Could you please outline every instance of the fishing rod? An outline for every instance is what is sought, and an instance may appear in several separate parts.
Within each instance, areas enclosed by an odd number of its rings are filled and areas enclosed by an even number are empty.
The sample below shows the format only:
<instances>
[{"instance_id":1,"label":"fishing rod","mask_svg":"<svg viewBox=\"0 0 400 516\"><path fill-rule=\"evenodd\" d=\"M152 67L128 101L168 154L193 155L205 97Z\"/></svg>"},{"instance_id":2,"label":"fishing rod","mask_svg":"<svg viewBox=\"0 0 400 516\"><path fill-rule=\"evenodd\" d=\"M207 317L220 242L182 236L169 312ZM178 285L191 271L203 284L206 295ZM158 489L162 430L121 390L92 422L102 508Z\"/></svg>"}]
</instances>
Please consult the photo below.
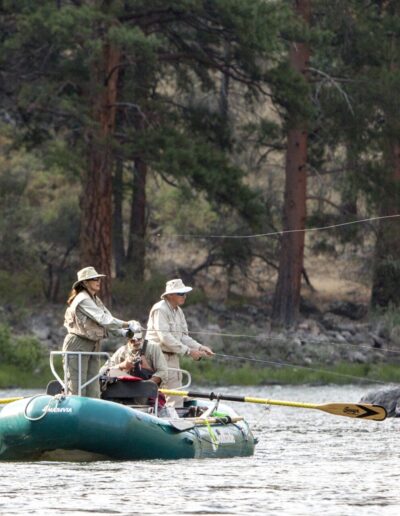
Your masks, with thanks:
<instances>
[{"instance_id":1,"label":"fishing rod","mask_svg":"<svg viewBox=\"0 0 400 516\"><path fill-rule=\"evenodd\" d=\"M375 383L385 385L388 383L382 381L373 379L360 377L353 375L343 373L339 373L322 369L313 368L308 366L301 365L291 364L287 362L279 361L273 361L248 357L238 356L234 355L224 354L215 353L214 356L223 358L228 359L249 361L277 366L280 366L304 369L310 371L337 376L345 377L346 378L369 383Z\"/></svg>"},{"instance_id":2,"label":"fishing rod","mask_svg":"<svg viewBox=\"0 0 400 516\"><path fill-rule=\"evenodd\" d=\"M220 337L239 338L258 339L258 343L260 343L260 339L259 335L238 334L232 333L213 332L195 331L190 331L188 332L190 335L194 335L215 336ZM371 350L371 345L354 343L354 342L343 341L339 341L331 340L322 342L316 339L305 338L301 340L306 341L311 344L325 344L342 345L357 347L357 349L362 348L366 349ZM388 348L373 347L373 351L387 353L400 354L400 349ZM282 343L283 338L275 338L271 337L263 341L269 344L276 343ZM162 332L164 330L157 330ZM172 330L170 333L174 333Z\"/></svg>"}]
</instances>

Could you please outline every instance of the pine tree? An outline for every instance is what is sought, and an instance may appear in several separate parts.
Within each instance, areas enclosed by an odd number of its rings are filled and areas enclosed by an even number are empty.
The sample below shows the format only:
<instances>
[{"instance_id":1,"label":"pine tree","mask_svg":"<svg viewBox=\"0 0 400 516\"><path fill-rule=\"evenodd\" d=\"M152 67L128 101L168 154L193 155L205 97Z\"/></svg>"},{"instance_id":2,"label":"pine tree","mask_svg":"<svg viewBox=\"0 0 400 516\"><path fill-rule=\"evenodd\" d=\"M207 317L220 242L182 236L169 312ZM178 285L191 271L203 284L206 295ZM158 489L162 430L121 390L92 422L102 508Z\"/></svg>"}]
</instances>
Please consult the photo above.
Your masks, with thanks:
<instances>
[{"instance_id":1,"label":"pine tree","mask_svg":"<svg viewBox=\"0 0 400 516\"><path fill-rule=\"evenodd\" d=\"M292 325L297 321L300 303L301 277L303 269L304 247L304 233L306 218L307 173L307 144L308 134L306 117L301 116L301 111L289 108L287 115L287 142L285 176L285 189L283 221L283 234L281 240L281 247L278 276L273 305L273 319L288 326ZM307 103L308 75L310 52L308 42L304 39L291 43L289 58L293 81L297 81L305 88L305 93L299 97ZM310 19L311 4L310 0L295 0L294 9L297 16L308 26Z\"/></svg>"},{"instance_id":2,"label":"pine tree","mask_svg":"<svg viewBox=\"0 0 400 516\"><path fill-rule=\"evenodd\" d=\"M163 175L166 171L180 182L185 181L194 188L206 191L212 202L225 202L237 206L239 213L248 218L255 204L254 195L242 183L243 173L229 163L229 159L210 139L212 131L207 134L198 125L194 137L188 133L194 128L192 115L181 116L187 111L187 103L180 109L173 108L175 91L180 99L198 89L213 91L218 73L223 73L226 79L240 83L249 97L254 96L266 75L259 65L260 56L268 57L271 68L276 65L280 52L279 29L284 20L284 9L274 3L219 0L215 2L142 0L60 1L43 0L39 2L3 2L3 22L5 27L0 62L2 73L2 97L9 100L7 111L14 122L25 127L25 141L36 148L58 138L65 140L71 148L71 156L80 156L82 186L80 245L82 266L91 264L109 276L112 268L112 177L116 160L135 162L142 175L142 211L133 215L130 250L139 249L135 237L143 240L144 170L148 167ZM181 146L186 140L189 144L186 149ZM140 192L136 183L134 196ZM146 76L139 77L144 67ZM231 56L226 59L227 47Z\"/></svg>"}]
</instances>

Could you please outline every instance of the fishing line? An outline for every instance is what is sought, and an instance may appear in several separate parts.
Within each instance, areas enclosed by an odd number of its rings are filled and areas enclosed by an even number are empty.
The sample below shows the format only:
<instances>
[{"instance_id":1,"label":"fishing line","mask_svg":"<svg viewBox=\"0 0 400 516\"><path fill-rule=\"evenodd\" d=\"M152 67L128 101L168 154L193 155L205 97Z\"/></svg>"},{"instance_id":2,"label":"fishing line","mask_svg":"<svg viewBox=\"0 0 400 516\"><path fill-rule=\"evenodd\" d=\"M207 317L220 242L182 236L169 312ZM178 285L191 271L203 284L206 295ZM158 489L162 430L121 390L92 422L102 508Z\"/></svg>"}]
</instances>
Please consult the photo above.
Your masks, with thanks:
<instances>
[{"instance_id":1,"label":"fishing line","mask_svg":"<svg viewBox=\"0 0 400 516\"><path fill-rule=\"evenodd\" d=\"M384 348L374 347L370 345L364 344L359 344L346 341L337 341L333 340L325 341L321 341L310 339L296 337L300 340L301 344L305 343L306 344L327 344L342 345L351 346L359 348L363 348L380 352L389 353L400 353L400 349L388 348ZM212 332L202 332L190 331L189 334L198 335L218 336L235 338L239 338L260 339L257 335L235 334ZM273 338L269 338L261 342L260 340L258 342L259 344L268 343L282 343L283 339Z\"/></svg>"},{"instance_id":2,"label":"fishing line","mask_svg":"<svg viewBox=\"0 0 400 516\"><path fill-rule=\"evenodd\" d=\"M399 218L400 214L390 215L373 217L325 226L308 228L284 230L258 234L242 235L210 235L188 234L173 234L164 236L159 233L155 236L158 238L182 238L205 239L247 239L282 235L292 233L305 232L303 233L327 230L351 225L387 219Z\"/></svg>"},{"instance_id":3,"label":"fishing line","mask_svg":"<svg viewBox=\"0 0 400 516\"><path fill-rule=\"evenodd\" d=\"M392 348L381 348L366 344L359 344L346 341L337 341L333 340L325 341L320 341L311 339L301 338L298 337L301 343L310 344L319 344L323 345L327 344L352 346L358 348L356 349L364 348L368 350L372 350L377 352L399 354L400 350ZM231 333L200 331L188 331L188 335L198 335L211 336L237 338L259 339L257 343L261 345L266 344L282 343L284 339L274 338L269 338L261 341L259 335L237 334ZM153 330L162 333L181 333L180 331L168 330L157 330ZM143 331L148 331L144 328L142 328Z\"/></svg>"},{"instance_id":4,"label":"fishing line","mask_svg":"<svg viewBox=\"0 0 400 516\"><path fill-rule=\"evenodd\" d=\"M361 382L381 384L386 386L387 382L370 378L366 378L348 374L321 369L313 368L309 366L294 364L282 361L276 361L247 357L226 354L214 353L213 356L225 359L248 361L282 367L290 367L296 369L303 369L324 374L351 379ZM232 334L212 332L187 332L193 334L236 337L256 338L258 336L242 334ZM371 347L366 345L359 345L354 343L329 341L330 342L321 342L321 344L332 344L351 345L360 348L362 347L371 350ZM374 351L400 353L400 350L376 348L373 348ZM269 339L268 343L278 342L282 343L282 339ZM156 330L158 331L168 333L181 333L176 331ZM319 343L315 341L309 341L312 343Z\"/></svg>"},{"instance_id":5,"label":"fishing line","mask_svg":"<svg viewBox=\"0 0 400 516\"><path fill-rule=\"evenodd\" d=\"M320 369L314 368L307 366L292 364L286 362L280 361L272 361L247 357L237 356L233 355L221 354L216 353L215 356L227 359L250 361L255 362L268 364L270 365L281 366L304 369L315 372L334 375L343 377L359 381L370 383L375 383L385 385L388 383L379 380L361 377L356 376L343 373L339 373L331 371Z\"/></svg>"}]
</instances>

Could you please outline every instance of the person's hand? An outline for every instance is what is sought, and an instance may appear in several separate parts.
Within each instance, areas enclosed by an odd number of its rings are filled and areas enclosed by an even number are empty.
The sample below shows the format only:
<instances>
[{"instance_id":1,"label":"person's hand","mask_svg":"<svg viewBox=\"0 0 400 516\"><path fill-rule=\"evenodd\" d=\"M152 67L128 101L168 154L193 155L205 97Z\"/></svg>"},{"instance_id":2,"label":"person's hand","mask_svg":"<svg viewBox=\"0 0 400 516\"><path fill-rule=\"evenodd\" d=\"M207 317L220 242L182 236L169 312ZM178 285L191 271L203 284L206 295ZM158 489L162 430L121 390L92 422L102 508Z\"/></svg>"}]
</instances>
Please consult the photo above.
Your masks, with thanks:
<instances>
[{"instance_id":1,"label":"person's hand","mask_svg":"<svg viewBox=\"0 0 400 516\"><path fill-rule=\"evenodd\" d=\"M194 350L190 350L189 355L192 359L196 361L201 359L201 358L206 355L200 350L198 350L192 349Z\"/></svg>"},{"instance_id":2,"label":"person's hand","mask_svg":"<svg viewBox=\"0 0 400 516\"><path fill-rule=\"evenodd\" d=\"M118 365L119 369L128 371L133 367L133 363L130 360L126 359Z\"/></svg>"},{"instance_id":3,"label":"person's hand","mask_svg":"<svg viewBox=\"0 0 400 516\"><path fill-rule=\"evenodd\" d=\"M207 356L212 356L216 354L207 346L202 345L200 349L200 351L205 352L203 353Z\"/></svg>"},{"instance_id":4,"label":"person's hand","mask_svg":"<svg viewBox=\"0 0 400 516\"><path fill-rule=\"evenodd\" d=\"M138 332L141 332L141 326L139 322L135 320L131 320L129 321L128 322L128 329L134 334Z\"/></svg>"}]
</instances>

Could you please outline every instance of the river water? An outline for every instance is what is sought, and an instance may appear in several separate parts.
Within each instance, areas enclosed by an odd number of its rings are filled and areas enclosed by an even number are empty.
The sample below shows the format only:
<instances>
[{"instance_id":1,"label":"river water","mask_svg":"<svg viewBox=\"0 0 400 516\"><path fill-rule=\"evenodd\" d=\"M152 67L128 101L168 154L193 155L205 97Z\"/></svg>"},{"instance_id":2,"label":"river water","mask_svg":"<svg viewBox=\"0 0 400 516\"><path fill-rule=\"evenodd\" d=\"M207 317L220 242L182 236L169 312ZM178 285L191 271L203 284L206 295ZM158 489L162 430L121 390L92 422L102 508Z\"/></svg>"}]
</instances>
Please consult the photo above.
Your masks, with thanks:
<instances>
[{"instance_id":1,"label":"river water","mask_svg":"<svg viewBox=\"0 0 400 516\"><path fill-rule=\"evenodd\" d=\"M87 514L133 515L152 514L175 515L239 514L352 516L367 515L400 515L400 480L399 419L388 419L383 422L365 421L332 415L316 410L291 408L274 406L269 409L261 405L236 403L235 407L238 412L246 416L259 440L254 457L245 458L134 462L51 463L1 463L0 500L0 514L80 515ZM364 393L373 388L364 386L284 387L252 387L218 389L223 393L312 403L357 402ZM29 394L22 391L0 391L0 397Z\"/></svg>"}]
</instances>

